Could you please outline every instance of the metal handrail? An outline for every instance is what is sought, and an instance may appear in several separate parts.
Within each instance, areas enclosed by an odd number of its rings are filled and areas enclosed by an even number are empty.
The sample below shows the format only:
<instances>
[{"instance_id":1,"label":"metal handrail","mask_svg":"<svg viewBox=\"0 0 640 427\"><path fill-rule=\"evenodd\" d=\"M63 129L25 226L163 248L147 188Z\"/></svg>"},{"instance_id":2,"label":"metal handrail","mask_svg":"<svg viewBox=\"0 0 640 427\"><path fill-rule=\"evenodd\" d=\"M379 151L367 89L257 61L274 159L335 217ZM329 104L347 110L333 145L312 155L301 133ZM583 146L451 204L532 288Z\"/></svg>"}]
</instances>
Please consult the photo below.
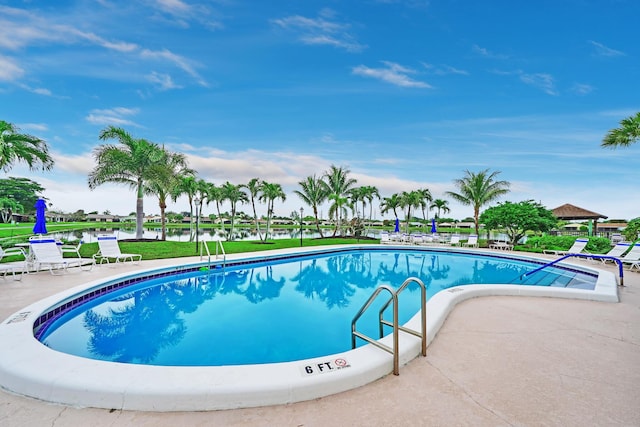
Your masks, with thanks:
<instances>
[{"instance_id":1,"label":"metal handrail","mask_svg":"<svg viewBox=\"0 0 640 427\"><path fill-rule=\"evenodd\" d=\"M618 264L619 274L619 286L624 286L623 267L623 263L617 258L612 256L595 254L591 254L569 253L555 260L544 265L529 272L523 273L520 277L520 279L526 278L528 276L543 269L553 265L565 259L572 257L586 258L599 259L607 259L612 260Z\"/></svg>"},{"instance_id":2,"label":"metal handrail","mask_svg":"<svg viewBox=\"0 0 640 427\"><path fill-rule=\"evenodd\" d=\"M415 282L421 287L421 332L399 325L396 325L397 328L402 331L421 338L421 352L422 356L426 356L427 346L427 339L426 300L426 287L423 281L416 277L408 277L403 283L395 292L398 296L410 283ZM383 319L384 312L392 302L392 298L388 300L379 311L379 330L380 338L384 337L383 325L394 327L389 321Z\"/></svg>"},{"instance_id":3,"label":"metal handrail","mask_svg":"<svg viewBox=\"0 0 640 427\"><path fill-rule=\"evenodd\" d=\"M227 267L226 266L226 253L222 244L221 240L215 240L216 246L215 258L217 261L219 254L219 249L222 253L223 257L223 268ZM208 258L208 268L212 267L211 266L211 254L207 242L202 241L200 245L200 256L201 262L203 257L203 247L205 247Z\"/></svg>"},{"instance_id":4,"label":"metal handrail","mask_svg":"<svg viewBox=\"0 0 640 427\"><path fill-rule=\"evenodd\" d=\"M381 285L376 289L354 317L351 324L352 334L352 348L355 348L356 344L356 337L360 338L377 347L392 354L393 356L393 375L399 375L398 329L397 293L394 289L387 285ZM390 347L377 341L363 334L356 331L356 322L371 305L375 299L382 291L387 291L391 294L391 298L393 302L393 324L395 325L393 328L393 347Z\"/></svg>"}]
</instances>

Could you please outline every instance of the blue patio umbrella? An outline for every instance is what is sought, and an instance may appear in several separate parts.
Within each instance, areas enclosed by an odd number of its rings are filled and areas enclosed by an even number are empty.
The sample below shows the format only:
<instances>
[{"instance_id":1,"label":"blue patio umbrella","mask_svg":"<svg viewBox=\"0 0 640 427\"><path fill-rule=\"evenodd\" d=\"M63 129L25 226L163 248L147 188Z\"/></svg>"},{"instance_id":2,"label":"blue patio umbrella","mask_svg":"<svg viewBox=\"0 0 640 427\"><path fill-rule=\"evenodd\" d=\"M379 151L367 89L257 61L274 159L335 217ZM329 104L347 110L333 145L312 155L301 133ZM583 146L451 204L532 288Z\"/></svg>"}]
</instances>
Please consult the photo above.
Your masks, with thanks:
<instances>
[{"instance_id":1,"label":"blue patio umbrella","mask_svg":"<svg viewBox=\"0 0 640 427\"><path fill-rule=\"evenodd\" d=\"M400 230L400 222L398 218L396 218L395 221L395 225L394 232L398 233Z\"/></svg>"},{"instance_id":2,"label":"blue patio umbrella","mask_svg":"<svg viewBox=\"0 0 640 427\"><path fill-rule=\"evenodd\" d=\"M437 231L436 222L435 218L432 218L431 231L431 233L436 233Z\"/></svg>"},{"instance_id":3,"label":"blue patio umbrella","mask_svg":"<svg viewBox=\"0 0 640 427\"><path fill-rule=\"evenodd\" d=\"M46 203L43 199L38 199L34 206L36 210L36 220L33 229L33 234L46 234L47 232L45 215Z\"/></svg>"}]
</instances>

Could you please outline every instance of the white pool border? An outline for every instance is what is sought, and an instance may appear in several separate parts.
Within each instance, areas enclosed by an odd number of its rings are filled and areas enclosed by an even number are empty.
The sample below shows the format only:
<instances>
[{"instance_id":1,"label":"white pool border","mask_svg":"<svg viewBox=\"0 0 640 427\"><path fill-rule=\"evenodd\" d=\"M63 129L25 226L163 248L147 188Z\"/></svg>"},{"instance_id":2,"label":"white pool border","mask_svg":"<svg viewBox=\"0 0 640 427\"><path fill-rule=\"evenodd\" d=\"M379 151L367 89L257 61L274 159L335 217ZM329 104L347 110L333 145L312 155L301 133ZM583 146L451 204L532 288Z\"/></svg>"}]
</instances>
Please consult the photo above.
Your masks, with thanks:
<instances>
[{"instance_id":1,"label":"white pool border","mask_svg":"<svg viewBox=\"0 0 640 427\"><path fill-rule=\"evenodd\" d=\"M317 398L359 387L391 373L393 356L370 345L342 353L302 361L257 365L210 367L182 367L150 366L98 361L65 354L50 349L34 338L33 329L36 319L59 302L79 295L106 282L133 275L129 273L98 280L70 289L39 301L15 313L0 324L0 387L13 393L68 406L147 411L194 411L239 408L291 403ZM616 276L611 272L563 261L562 265L599 274L595 290L589 290L513 285L466 285L444 290L433 296L427 303L428 343L432 341L451 310L459 303L470 298L499 295L553 297L612 302L619 302ZM266 257L354 249L371 249L373 245L341 245L326 247L273 251L233 257L233 261L262 259ZM400 366L404 365L419 354L419 338L400 333ZM436 250L476 253L549 263L548 259L489 251L441 247L432 247ZM318 365L335 364L336 359L346 360L349 367L318 373ZM134 275L186 266L177 259L175 265L161 268L143 269ZM419 330L419 312L405 326ZM407 246L386 245L385 248L407 249ZM312 376L306 373L306 365L316 370ZM390 336L381 340L390 346Z\"/></svg>"}]
</instances>

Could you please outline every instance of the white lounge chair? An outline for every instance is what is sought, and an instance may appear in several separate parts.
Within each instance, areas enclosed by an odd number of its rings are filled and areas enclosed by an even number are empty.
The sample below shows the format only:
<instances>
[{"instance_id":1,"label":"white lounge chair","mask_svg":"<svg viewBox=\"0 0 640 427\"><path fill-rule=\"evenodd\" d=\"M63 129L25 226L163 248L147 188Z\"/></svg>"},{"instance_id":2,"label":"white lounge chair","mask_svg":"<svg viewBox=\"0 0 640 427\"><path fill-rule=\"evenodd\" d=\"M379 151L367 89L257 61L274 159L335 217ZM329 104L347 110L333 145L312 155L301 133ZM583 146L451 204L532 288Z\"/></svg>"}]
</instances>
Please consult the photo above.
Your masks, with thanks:
<instances>
[{"instance_id":1,"label":"white lounge chair","mask_svg":"<svg viewBox=\"0 0 640 427\"><path fill-rule=\"evenodd\" d=\"M110 235L97 235L99 249L98 253L94 254L94 259L99 259L101 264L105 262L109 264L111 260L115 260L116 264L122 262L130 261L133 263L138 264L142 258L141 254L122 253L119 246L116 236Z\"/></svg>"},{"instance_id":2,"label":"white lounge chair","mask_svg":"<svg viewBox=\"0 0 640 427\"><path fill-rule=\"evenodd\" d=\"M53 270L61 270L65 271L70 267L76 266L81 268L85 266L89 266L88 271L95 265L95 260L86 258L64 258L60 249L55 239L51 238L31 238L29 242L30 246L30 252L33 258L33 265L36 271L42 268L48 268L51 274L55 274Z\"/></svg>"},{"instance_id":3,"label":"white lounge chair","mask_svg":"<svg viewBox=\"0 0 640 427\"><path fill-rule=\"evenodd\" d=\"M392 243L388 232L384 231L380 233L380 244L388 244Z\"/></svg>"},{"instance_id":4,"label":"white lounge chair","mask_svg":"<svg viewBox=\"0 0 640 427\"><path fill-rule=\"evenodd\" d=\"M625 242L619 242L614 246L604 255L617 258L622 257L631 247L631 243ZM616 262L612 259L604 258L599 259L605 264L609 262Z\"/></svg>"},{"instance_id":5,"label":"white lounge chair","mask_svg":"<svg viewBox=\"0 0 640 427\"><path fill-rule=\"evenodd\" d=\"M631 268L636 264L640 263L640 242L636 242L632 247L630 251L623 256L618 259L624 264L622 265L627 265Z\"/></svg>"},{"instance_id":6,"label":"white lounge chair","mask_svg":"<svg viewBox=\"0 0 640 427\"><path fill-rule=\"evenodd\" d=\"M27 273L27 256L25 252L22 248L18 247L3 249L0 246L0 260L6 257L14 256L18 256L24 258L20 261L5 262L0 263L0 275L1 273L4 280L7 274L12 273L14 280L21 280L23 274ZM20 272L19 278L16 278L16 272Z\"/></svg>"},{"instance_id":7,"label":"white lounge chair","mask_svg":"<svg viewBox=\"0 0 640 427\"><path fill-rule=\"evenodd\" d=\"M450 240L449 243L452 246L459 246L460 244L460 235L459 235L456 234L452 235Z\"/></svg>"},{"instance_id":8,"label":"white lounge chair","mask_svg":"<svg viewBox=\"0 0 640 427\"><path fill-rule=\"evenodd\" d=\"M64 244L60 246L60 250L64 256L65 252L66 253L74 254L77 258L81 258L80 252L79 251L83 242L84 241L80 240L77 245L68 244Z\"/></svg>"},{"instance_id":9,"label":"white lounge chair","mask_svg":"<svg viewBox=\"0 0 640 427\"><path fill-rule=\"evenodd\" d=\"M563 255L572 254L577 254L582 253L588 243L589 239L587 238L579 238L574 241L572 246L566 251L562 250L543 250L543 254Z\"/></svg>"},{"instance_id":10,"label":"white lounge chair","mask_svg":"<svg viewBox=\"0 0 640 427\"><path fill-rule=\"evenodd\" d=\"M462 243L462 246L471 247L477 248L479 246L478 241L478 235L474 234L470 234L468 239L467 241Z\"/></svg>"}]
</instances>

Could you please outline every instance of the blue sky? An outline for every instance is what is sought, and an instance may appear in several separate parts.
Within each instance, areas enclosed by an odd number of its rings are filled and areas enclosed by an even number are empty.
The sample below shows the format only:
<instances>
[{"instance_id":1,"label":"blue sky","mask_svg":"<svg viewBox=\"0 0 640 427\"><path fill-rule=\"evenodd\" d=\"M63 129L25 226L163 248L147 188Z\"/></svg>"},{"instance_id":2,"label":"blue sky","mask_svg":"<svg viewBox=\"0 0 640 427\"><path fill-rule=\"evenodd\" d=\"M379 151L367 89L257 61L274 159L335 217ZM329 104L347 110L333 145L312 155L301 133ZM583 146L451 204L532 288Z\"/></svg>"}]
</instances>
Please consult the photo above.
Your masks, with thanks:
<instances>
[{"instance_id":1,"label":"blue sky","mask_svg":"<svg viewBox=\"0 0 640 427\"><path fill-rule=\"evenodd\" d=\"M100 130L112 124L133 134L184 153L201 177L212 182L242 184L255 177L282 184L289 197L276 205L276 214L287 215L302 204L293 191L304 177L325 172L332 164L348 167L360 185L375 185L383 196L428 187L435 198L444 198L465 171L498 170L513 189L502 201L537 200L550 209L568 202L616 219L640 217L637 163L640 144L616 151L599 147L604 134L640 109L640 60L637 25L640 3L634 0L493 1L361 0L355 1L144 0L132 2L104 0L0 1L0 118L47 141L57 164L52 173L33 173L17 165L6 176L29 176L44 186L52 208L69 212L81 209L127 214L135 210L135 194L126 188L106 185L90 192L86 182ZM450 216L459 219L472 215L472 209L450 201ZM159 213L156 199L145 200L145 213ZM168 210L188 210L186 201L181 199ZM214 213L213 204L204 213Z\"/></svg>"}]
</instances>

